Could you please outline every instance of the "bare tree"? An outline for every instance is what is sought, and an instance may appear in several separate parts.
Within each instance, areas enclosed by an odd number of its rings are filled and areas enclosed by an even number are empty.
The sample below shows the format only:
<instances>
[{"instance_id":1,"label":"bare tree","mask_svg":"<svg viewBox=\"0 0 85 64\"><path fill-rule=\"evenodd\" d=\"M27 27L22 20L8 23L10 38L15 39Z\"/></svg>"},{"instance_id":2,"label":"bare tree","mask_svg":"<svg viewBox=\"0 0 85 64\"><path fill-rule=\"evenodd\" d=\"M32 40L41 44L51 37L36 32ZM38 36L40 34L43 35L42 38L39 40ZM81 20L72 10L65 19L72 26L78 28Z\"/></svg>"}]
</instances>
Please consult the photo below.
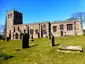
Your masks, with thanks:
<instances>
[{"instance_id":1,"label":"bare tree","mask_svg":"<svg viewBox=\"0 0 85 64\"><path fill-rule=\"evenodd\" d=\"M74 12L68 20L80 20L81 22L81 27L83 28L83 24L85 23L85 12L76 12L75 14ZM76 34L76 23L74 29L75 27L75 36ZM82 29L82 30L83 30L83 29Z\"/></svg>"},{"instance_id":2,"label":"bare tree","mask_svg":"<svg viewBox=\"0 0 85 64\"><path fill-rule=\"evenodd\" d=\"M73 13L72 16L74 18L81 20L82 27L83 29L83 23L85 23L85 12L76 12L78 13Z\"/></svg>"}]
</instances>

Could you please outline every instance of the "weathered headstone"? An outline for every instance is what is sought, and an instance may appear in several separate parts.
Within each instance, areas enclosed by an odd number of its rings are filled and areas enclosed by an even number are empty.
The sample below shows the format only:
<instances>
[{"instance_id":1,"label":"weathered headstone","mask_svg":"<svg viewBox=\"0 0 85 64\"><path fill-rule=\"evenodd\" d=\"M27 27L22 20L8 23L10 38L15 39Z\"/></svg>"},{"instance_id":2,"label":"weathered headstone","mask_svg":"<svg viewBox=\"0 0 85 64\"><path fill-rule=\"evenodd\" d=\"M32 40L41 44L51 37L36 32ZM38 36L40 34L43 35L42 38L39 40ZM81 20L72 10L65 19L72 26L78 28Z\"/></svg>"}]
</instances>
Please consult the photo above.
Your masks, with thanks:
<instances>
[{"instance_id":1,"label":"weathered headstone","mask_svg":"<svg viewBox=\"0 0 85 64\"><path fill-rule=\"evenodd\" d=\"M33 36L32 34L31 40L33 43L34 39Z\"/></svg>"},{"instance_id":2,"label":"weathered headstone","mask_svg":"<svg viewBox=\"0 0 85 64\"><path fill-rule=\"evenodd\" d=\"M28 34L24 34L23 36L22 43L22 48L29 48L29 38Z\"/></svg>"},{"instance_id":3,"label":"weathered headstone","mask_svg":"<svg viewBox=\"0 0 85 64\"><path fill-rule=\"evenodd\" d=\"M67 52L65 53L72 52L82 52L83 50L81 46L71 46L65 45L61 45L57 47L57 51L62 52Z\"/></svg>"},{"instance_id":4,"label":"weathered headstone","mask_svg":"<svg viewBox=\"0 0 85 64\"><path fill-rule=\"evenodd\" d=\"M55 46L55 41L54 43L55 40L53 34L51 40L51 45L54 46Z\"/></svg>"},{"instance_id":5,"label":"weathered headstone","mask_svg":"<svg viewBox=\"0 0 85 64\"><path fill-rule=\"evenodd\" d=\"M10 39L10 37L5 38L7 39L8 42Z\"/></svg>"},{"instance_id":6,"label":"weathered headstone","mask_svg":"<svg viewBox=\"0 0 85 64\"><path fill-rule=\"evenodd\" d=\"M49 39L51 39L51 23L49 21L48 25L49 29L48 28L49 32Z\"/></svg>"},{"instance_id":7,"label":"weathered headstone","mask_svg":"<svg viewBox=\"0 0 85 64\"><path fill-rule=\"evenodd\" d=\"M40 33L38 31L38 38L40 38Z\"/></svg>"}]
</instances>

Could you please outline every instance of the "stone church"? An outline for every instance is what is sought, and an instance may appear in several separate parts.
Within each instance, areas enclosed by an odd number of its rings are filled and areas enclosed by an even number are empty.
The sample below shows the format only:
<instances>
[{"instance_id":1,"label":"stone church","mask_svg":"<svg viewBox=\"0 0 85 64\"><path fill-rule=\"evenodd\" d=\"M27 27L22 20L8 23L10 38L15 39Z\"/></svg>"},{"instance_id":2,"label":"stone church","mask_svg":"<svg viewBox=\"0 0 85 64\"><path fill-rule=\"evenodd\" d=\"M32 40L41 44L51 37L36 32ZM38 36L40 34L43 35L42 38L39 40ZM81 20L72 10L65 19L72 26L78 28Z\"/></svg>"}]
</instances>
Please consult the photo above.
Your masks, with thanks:
<instances>
[{"instance_id":1,"label":"stone church","mask_svg":"<svg viewBox=\"0 0 85 64\"><path fill-rule=\"evenodd\" d=\"M29 35L31 38L32 34L34 38L41 38L48 37L49 33L50 32L52 32L50 33L56 37L59 36L72 36L79 35L83 35L82 25L80 21L81 20L74 20L62 21L48 22L33 23L29 24L23 24L23 14L21 12L14 10L10 10L12 11L7 11L6 17L5 30L5 35L6 37L10 37L11 39L15 40L19 39L17 40L22 39L22 33L27 32L28 26L29 28ZM49 25L50 22L50 27Z\"/></svg>"}]
</instances>

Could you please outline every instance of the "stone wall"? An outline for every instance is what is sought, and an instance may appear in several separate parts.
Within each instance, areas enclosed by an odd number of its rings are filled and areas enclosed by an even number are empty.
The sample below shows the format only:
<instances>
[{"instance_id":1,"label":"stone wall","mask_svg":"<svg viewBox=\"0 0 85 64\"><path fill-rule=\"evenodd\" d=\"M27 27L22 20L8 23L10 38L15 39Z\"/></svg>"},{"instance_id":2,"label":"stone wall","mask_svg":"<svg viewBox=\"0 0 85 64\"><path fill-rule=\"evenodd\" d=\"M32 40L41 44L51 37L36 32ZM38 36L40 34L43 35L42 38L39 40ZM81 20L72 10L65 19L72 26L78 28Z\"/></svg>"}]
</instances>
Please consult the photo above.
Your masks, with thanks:
<instances>
[{"instance_id":1,"label":"stone wall","mask_svg":"<svg viewBox=\"0 0 85 64\"><path fill-rule=\"evenodd\" d=\"M69 21L71 22L52 22L51 25L51 33L55 36L61 36L61 31L63 32L63 36L70 36L79 35L83 35L81 24L79 21L76 21L76 23L73 21ZM40 23L28 24L24 24L12 26L15 27L15 30L14 34L17 33L19 34L20 32L18 30L18 26L20 30L24 33L24 31L25 29L27 33L27 26L29 26L29 33L30 37L33 35L34 38L38 38L38 34L39 33L41 38L41 33L43 33L43 38L48 37L49 33L49 31L48 27L49 29L48 22L43 22L45 23ZM72 24L73 29L71 30L67 30L67 24ZM57 31L55 32L53 32L53 26L57 26L57 29L56 27ZM63 25L63 30L61 30L60 29L60 25ZM46 34L45 32L41 32L41 25L42 27L42 31L45 30L46 30ZM30 30L33 29L33 33L32 35L30 31ZM36 34L36 30L39 32L37 33Z\"/></svg>"},{"instance_id":2,"label":"stone wall","mask_svg":"<svg viewBox=\"0 0 85 64\"><path fill-rule=\"evenodd\" d=\"M13 26L17 24L22 24L22 13L19 12L15 10L10 10L12 11L7 11L6 18L6 28L5 26L6 35L4 36L9 37L10 37L9 34L11 34L11 39L13 39L13 32L14 34L13 29L14 29ZM19 16L19 17L18 18L18 16ZM16 19L17 18L19 19Z\"/></svg>"},{"instance_id":3,"label":"stone wall","mask_svg":"<svg viewBox=\"0 0 85 64\"><path fill-rule=\"evenodd\" d=\"M49 37L49 22L34 23L30 24L22 24L22 17L23 19L22 13L18 12L14 10L7 12L6 19L6 31L5 29L6 33L6 37L9 37L9 34L11 34L11 39L21 39L21 34L25 32L27 33L27 25L29 28L29 35L31 39L32 34L34 38L40 38L38 37L42 38ZM83 35L82 27L81 24L80 20L71 20L73 21L60 22L62 21L50 22L51 24L51 34L53 34L55 36L70 36L79 35ZM67 30L67 24L72 24L72 30ZM53 26L57 26L56 27L55 29L56 29L55 33L53 30ZM60 25L63 25L63 30L60 30ZM17 17L18 19L18 20L17 21L15 17L16 17L15 15L18 15L20 17ZM20 21L19 19L20 18Z\"/></svg>"}]
</instances>

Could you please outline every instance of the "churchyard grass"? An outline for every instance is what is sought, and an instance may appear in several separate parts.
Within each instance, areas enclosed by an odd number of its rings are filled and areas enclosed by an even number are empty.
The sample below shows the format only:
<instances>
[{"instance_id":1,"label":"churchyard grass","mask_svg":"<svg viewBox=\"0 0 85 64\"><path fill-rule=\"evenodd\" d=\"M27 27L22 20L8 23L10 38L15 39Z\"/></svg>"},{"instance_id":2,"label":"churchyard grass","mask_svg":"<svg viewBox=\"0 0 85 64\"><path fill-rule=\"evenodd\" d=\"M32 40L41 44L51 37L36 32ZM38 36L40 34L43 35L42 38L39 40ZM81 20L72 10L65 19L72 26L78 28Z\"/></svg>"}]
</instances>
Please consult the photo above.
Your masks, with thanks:
<instances>
[{"instance_id":1,"label":"churchyard grass","mask_svg":"<svg viewBox=\"0 0 85 64\"><path fill-rule=\"evenodd\" d=\"M57 46L51 47L51 43L49 39L50 38L38 38L34 39L34 42L30 42L30 48L22 49L22 44L21 40L16 40L6 41L0 40L0 53L4 53L10 55L11 55L14 57L7 60L0 60L0 64L85 64L85 36L69 36L67 37L56 37L55 40L55 44L68 45L74 45L81 46L83 48L83 52L79 53L71 53L57 52Z\"/></svg>"}]
</instances>

